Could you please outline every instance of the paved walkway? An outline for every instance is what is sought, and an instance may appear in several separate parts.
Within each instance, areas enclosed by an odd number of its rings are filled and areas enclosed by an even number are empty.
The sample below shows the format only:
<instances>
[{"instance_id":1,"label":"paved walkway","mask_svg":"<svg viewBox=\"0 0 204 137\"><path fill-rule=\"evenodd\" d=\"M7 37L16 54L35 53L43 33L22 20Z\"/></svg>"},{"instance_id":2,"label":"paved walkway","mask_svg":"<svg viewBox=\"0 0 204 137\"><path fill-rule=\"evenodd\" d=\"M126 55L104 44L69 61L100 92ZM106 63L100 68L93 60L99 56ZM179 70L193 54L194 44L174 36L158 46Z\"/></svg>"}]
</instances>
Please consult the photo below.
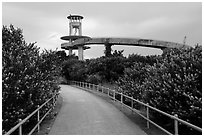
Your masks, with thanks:
<instances>
[{"instance_id":1,"label":"paved walkway","mask_svg":"<svg viewBox=\"0 0 204 137\"><path fill-rule=\"evenodd\" d=\"M53 125L49 134L52 135L142 135L146 134L138 126L125 116L121 111L117 109L114 105L107 102L103 99L93 94L83 90L62 84L61 89L61 95L63 98L63 104L61 109Z\"/></svg>"}]
</instances>

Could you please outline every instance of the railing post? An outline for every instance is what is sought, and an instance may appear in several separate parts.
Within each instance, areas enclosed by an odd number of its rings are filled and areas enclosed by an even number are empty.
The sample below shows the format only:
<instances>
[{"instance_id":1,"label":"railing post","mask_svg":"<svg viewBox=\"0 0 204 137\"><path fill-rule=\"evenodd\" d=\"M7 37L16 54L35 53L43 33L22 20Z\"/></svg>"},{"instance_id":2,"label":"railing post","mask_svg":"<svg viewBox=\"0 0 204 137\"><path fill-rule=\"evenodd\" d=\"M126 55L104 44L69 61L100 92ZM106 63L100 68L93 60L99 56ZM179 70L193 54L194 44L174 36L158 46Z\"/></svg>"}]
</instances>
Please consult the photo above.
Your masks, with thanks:
<instances>
[{"instance_id":1,"label":"railing post","mask_svg":"<svg viewBox=\"0 0 204 137\"><path fill-rule=\"evenodd\" d=\"M99 92L99 85L97 85L97 92Z\"/></svg>"},{"instance_id":2,"label":"railing post","mask_svg":"<svg viewBox=\"0 0 204 137\"><path fill-rule=\"evenodd\" d=\"M22 135L22 125L20 125L19 128L19 135ZM19 124L22 120L23 119L19 119Z\"/></svg>"},{"instance_id":3,"label":"railing post","mask_svg":"<svg viewBox=\"0 0 204 137\"><path fill-rule=\"evenodd\" d=\"M133 104L134 106L133 102L134 104L133 99L134 99L132 95L131 99L131 103L132 113L134 112L133 109L134 109Z\"/></svg>"},{"instance_id":4,"label":"railing post","mask_svg":"<svg viewBox=\"0 0 204 137\"><path fill-rule=\"evenodd\" d=\"M146 112L147 118L147 127L149 130L149 120L148 122L149 118L149 106L148 108L149 104L149 103L146 104L148 105L147 108Z\"/></svg>"},{"instance_id":5,"label":"railing post","mask_svg":"<svg viewBox=\"0 0 204 137\"><path fill-rule=\"evenodd\" d=\"M38 110L37 113L37 118L38 126L37 130L39 133L40 129L40 123L39 125L40 117L40 110ZM39 108L39 105L37 105L37 108Z\"/></svg>"},{"instance_id":6,"label":"railing post","mask_svg":"<svg viewBox=\"0 0 204 137\"><path fill-rule=\"evenodd\" d=\"M178 135L178 122L175 118L174 120L174 125L175 135ZM177 118L178 118L178 115L177 114L173 115Z\"/></svg>"},{"instance_id":7,"label":"railing post","mask_svg":"<svg viewBox=\"0 0 204 137\"><path fill-rule=\"evenodd\" d=\"M115 96L115 91L113 91L113 95L114 103L116 99Z\"/></svg>"},{"instance_id":8,"label":"railing post","mask_svg":"<svg viewBox=\"0 0 204 137\"><path fill-rule=\"evenodd\" d=\"M92 88L94 92L95 87L95 84L91 84L93 85L93 88Z\"/></svg>"},{"instance_id":9,"label":"railing post","mask_svg":"<svg viewBox=\"0 0 204 137\"><path fill-rule=\"evenodd\" d=\"M121 105L123 109L123 93L121 91Z\"/></svg>"},{"instance_id":10,"label":"railing post","mask_svg":"<svg viewBox=\"0 0 204 137\"><path fill-rule=\"evenodd\" d=\"M108 94L107 92L108 96L109 98L109 88L107 88L107 89Z\"/></svg>"}]
</instances>

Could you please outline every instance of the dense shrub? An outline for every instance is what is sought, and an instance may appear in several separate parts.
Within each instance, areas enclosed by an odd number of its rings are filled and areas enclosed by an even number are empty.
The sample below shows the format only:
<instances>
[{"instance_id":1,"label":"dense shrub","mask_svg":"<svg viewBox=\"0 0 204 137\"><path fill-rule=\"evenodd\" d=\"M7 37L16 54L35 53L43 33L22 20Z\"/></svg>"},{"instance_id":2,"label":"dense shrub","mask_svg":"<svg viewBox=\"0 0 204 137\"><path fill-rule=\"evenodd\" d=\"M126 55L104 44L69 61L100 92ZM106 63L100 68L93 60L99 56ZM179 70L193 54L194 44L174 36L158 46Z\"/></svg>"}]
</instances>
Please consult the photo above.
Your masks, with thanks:
<instances>
[{"instance_id":1,"label":"dense shrub","mask_svg":"<svg viewBox=\"0 0 204 137\"><path fill-rule=\"evenodd\" d=\"M78 61L80 60L73 58L69 58L71 59L65 60L62 64L62 70L61 72L64 77L69 81L70 80L81 81L85 81L86 77L87 69L86 65L84 61Z\"/></svg>"},{"instance_id":2,"label":"dense shrub","mask_svg":"<svg viewBox=\"0 0 204 137\"><path fill-rule=\"evenodd\" d=\"M36 109L37 105L41 105L43 103L59 90L57 80L59 71L57 65L58 61L57 57L56 52L52 51L43 51L43 53L40 53L39 49L34 43L28 44L25 41L23 37L22 30L18 28L17 29L10 25L9 27L3 26L2 31L2 127L3 133L7 131L18 123L18 119L23 119ZM41 113L44 113L45 109L44 108ZM49 104L47 108L51 107ZM27 129L30 126L26 126ZM35 118L31 118L30 122L31 120Z\"/></svg>"},{"instance_id":3,"label":"dense shrub","mask_svg":"<svg viewBox=\"0 0 204 137\"><path fill-rule=\"evenodd\" d=\"M86 81L90 83L97 84L103 83L102 82L102 81L101 77L97 74L90 74L92 75L88 75Z\"/></svg>"},{"instance_id":4,"label":"dense shrub","mask_svg":"<svg viewBox=\"0 0 204 137\"><path fill-rule=\"evenodd\" d=\"M103 57L95 59L91 59L87 65L87 70L89 75L93 75L97 74L103 82L107 82L116 81L119 77L119 76L123 75L124 70L125 66L124 64L125 62L125 58L121 56L113 56L111 57Z\"/></svg>"},{"instance_id":5,"label":"dense shrub","mask_svg":"<svg viewBox=\"0 0 204 137\"><path fill-rule=\"evenodd\" d=\"M133 67L129 68L126 68L123 76L116 81L116 83L118 86L120 92L122 92L127 95L132 96L136 99L142 100L144 98L142 98L144 93L143 92L142 84L147 76L146 75L146 71L145 67L146 65L140 62L136 63L135 63Z\"/></svg>"},{"instance_id":6,"label":"dense shrub","mask_svg":"<svg viewBox=\"0 0 204 137\"><path fill-rule=\"evenodd\" d=\"M146 99L151 105L171 114L177 114L181 118L192 123L193 124L201 127L202 123L202 51L201 47L198 46L194 48L184 49L170 49L162 55L162 62L160 62L155 65L148 70L148 76L144 83L144 88L147 93Z\"/></svg>"},{"instance_id":7,"label":"dense shrub","mask_svg":"<svg viewBox=\"0 0 204 137\"><path fill-rule=\"evenodd\" d=\"M125 92L132 95L136 98L141 100L159 109L171 114L178 114L179 118L188 121L193 124L201 127L202 123L202 50L200 46L196 46L198 47L185 49L186 48L176 49L167 49L161 56L156 59L156 63L152 65L148 64L144 65L136 63L133 68L125 69L124 76L120 78L118 82L118 86Z\"/></svg>"}]
</instances>

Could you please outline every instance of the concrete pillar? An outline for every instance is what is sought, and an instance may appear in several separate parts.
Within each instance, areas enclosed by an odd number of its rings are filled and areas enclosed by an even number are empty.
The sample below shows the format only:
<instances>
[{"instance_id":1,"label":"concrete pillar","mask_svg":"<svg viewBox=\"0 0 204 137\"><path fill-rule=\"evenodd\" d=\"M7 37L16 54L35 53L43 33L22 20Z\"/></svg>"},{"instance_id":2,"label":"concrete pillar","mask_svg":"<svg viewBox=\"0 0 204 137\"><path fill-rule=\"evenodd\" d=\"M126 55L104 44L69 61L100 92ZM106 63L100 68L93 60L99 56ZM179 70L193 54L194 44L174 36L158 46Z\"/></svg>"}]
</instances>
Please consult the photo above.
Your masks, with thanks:
<instances>
[{"instance_id":1,"label":"concrete pillar","mask_svg":"<svg viewBox=\"0 0 204 137\"><path fill-rule=\"evenodd\" d=\"M79 24L80 22L79 29L79 34L81 37L82 33L82 26L80 21Z\"/></svg>"},{"instance_id":2,"label":"concrete pillar","mask_svg":"<svg viewBox=\"0 0 204 137\"><path fill-rule=\"evenodd\" d=\"M78 46L78 56L79 60L83 60L83 46Z\"/></svg>"},{"instance_id":3,"label":"concrete pillar","mask_svg":"<svg viewBox=\"0 0 204 137\"><path fill-rule=\"evenodd\" d=\"M112 49L111 46L113 46L109 43L105 43L105 55L106 57L110 57L112 54L111 53Z\"/></svg>"},{"instance_id":4,"label":"concrete pillar","mask_svg":"<svg viewBox=\"0 0 204 137\"><path fill-rule=\"evenodd\" d=\"M73 55L72 54L72 49L69 49L69 56Z\"/></svg>"}]
</instances>

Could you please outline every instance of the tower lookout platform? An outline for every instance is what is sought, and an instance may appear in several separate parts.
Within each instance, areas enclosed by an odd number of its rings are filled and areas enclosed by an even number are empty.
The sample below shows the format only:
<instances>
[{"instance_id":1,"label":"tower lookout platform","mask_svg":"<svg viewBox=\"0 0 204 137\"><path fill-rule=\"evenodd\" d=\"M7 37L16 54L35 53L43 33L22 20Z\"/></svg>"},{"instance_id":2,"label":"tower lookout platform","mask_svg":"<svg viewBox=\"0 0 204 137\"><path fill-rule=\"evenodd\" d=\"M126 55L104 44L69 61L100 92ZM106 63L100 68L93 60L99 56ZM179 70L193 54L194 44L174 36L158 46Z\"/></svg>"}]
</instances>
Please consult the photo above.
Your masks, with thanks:
<instances>
[{"instance_id":1,"label":"tower lookout platform","mask_svg":"<svg viewBox=\"0 0 204 137\"><path fill-rule=\"evenodd\" d=\"M149 39L135 38L114 38L110 37L100 38L93 38L86 36L82 36L82 21L83 17L78 15L71 15L67 17L69 20L69 36L64 36L60 38L63 40L69 41L67 43L63 43L61 44L61 48L64 49L69 50L69 55L73 54L72 53L72 50L78 49L78 56L79 60L83 60L83 50L85 50L91 48L86 45L95 45L102 44L104 45L107 52L106 53L107 58L110 54L111 56L111 46L115 45L134 46L139 46L153 48L157 48L163 50L167 48L178 48L182 47L186 48L190 47L189 45L173 42L164 41L158 40Z\"/></svg>"},{"instance_id":2,"label":"tower lookout platform","mask_svg":"<svg viewBox=\"0 0 204 137\"><path fill-rule=\"evenodd\" d=\"M72 50L77 50L78 48L78 56L79 60L83 60L83 50L89 49L90 47L82 45L78 44L80 45L74 46L73 43L74 41L81 38L91 38L87 36L82 36L82 22L83 16L77 15L70 15L67 17L69 20L69 34L70 35L61 37L62 40L69 41L61 44L61 48L64 49L69 50L69 55L72 55Z\"/></svg>"}]
</instances>

